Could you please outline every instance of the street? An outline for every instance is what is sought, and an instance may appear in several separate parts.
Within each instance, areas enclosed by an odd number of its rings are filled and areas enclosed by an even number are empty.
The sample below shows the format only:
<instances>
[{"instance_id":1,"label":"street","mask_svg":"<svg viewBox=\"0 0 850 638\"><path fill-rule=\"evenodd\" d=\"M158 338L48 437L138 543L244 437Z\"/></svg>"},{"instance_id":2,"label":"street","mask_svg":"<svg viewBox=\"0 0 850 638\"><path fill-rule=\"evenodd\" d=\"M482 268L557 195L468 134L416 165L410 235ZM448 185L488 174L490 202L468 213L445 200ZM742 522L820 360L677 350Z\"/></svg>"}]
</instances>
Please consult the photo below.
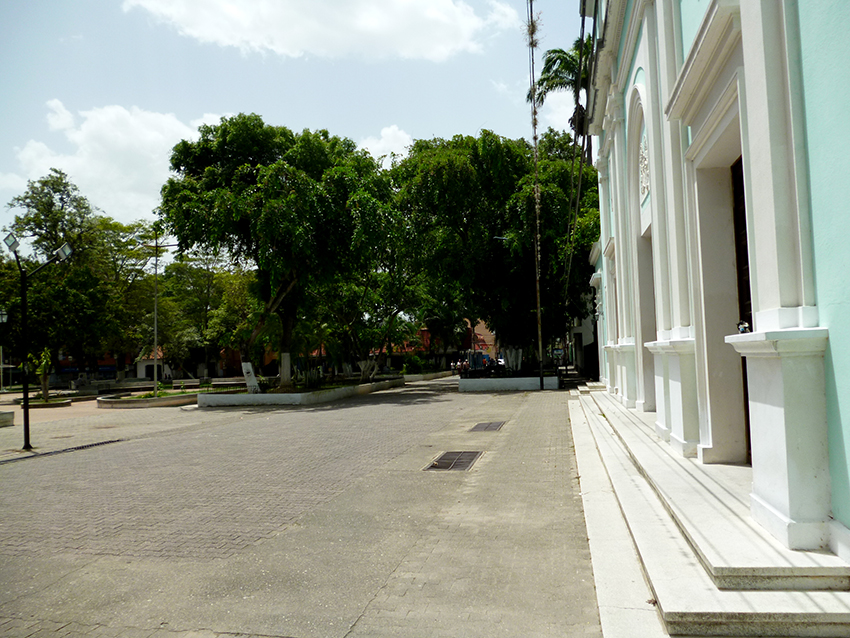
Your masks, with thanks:
<instances>
[{"instance_id":1,"label":"street","mask_svg":"<svg viewBox=\"0 0 850 638\"><path fill-rule=\"evenodd\" d=\"M19 453L21 424L0 431L0 636L111 636L209 636L227 634L294 637L425 636L601 636L592 573L568 421L568 392L459 394L456 377L307 408L97 410L93 403L33 412L32 437L36 458ZM483 451L469 471L423 471L442 451ZM469 432L478 422L506 422L498 431Z\"/></svg>"}]
</instances>

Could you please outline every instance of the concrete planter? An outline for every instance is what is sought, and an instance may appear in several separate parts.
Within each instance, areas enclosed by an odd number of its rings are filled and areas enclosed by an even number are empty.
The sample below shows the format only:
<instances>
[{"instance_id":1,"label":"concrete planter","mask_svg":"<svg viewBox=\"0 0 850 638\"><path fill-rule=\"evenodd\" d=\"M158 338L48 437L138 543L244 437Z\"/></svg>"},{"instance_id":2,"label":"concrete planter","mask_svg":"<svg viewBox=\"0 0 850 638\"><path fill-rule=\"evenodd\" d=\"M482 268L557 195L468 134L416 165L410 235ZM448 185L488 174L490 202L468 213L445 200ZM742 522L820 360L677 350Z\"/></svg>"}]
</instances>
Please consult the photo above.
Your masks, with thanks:
<instances>
[{"instance_id":1,"label":"concrete planter","mask_svg":"<svg viewBox=\"0 0 850 638\"><path fill-rule=\"evenodd\" d=\"M202 394L198 396L198 407L248 406L267 405L308 405L329 402L353 396L366 394L395 387L402 387L406 381L403 377L374 383L301 393L279 394Z\"/></svg>"},{"instance_id":2,"label":"concrete planter","mask_svg":"<svg viewBox=\"0 0 850 638\"><path fill-rule=\"evenodd\" d=\"M70 406L73 402L69 399L57 399L55 400L51 400L46 403L40 401L36 402L30 401L29 404L29 409L42 409L66 407Z\"/></svg>"},{"instance_id":3,"label":"concrete planter","mask_svg":"<svg viewBox=\"0 0 850 638\"><path fill-rule=\"evenodd\" d=\"M4 411L6 412L0 412L0 427L9 427L14 426L14 412Z\"/></svg>"},{"instance_id":4,"label":"concrete planter","mask_svg":"<svg viewBox=\"0 0 850 638\"><path fill-rule=\"evenodd\" d=\"M97 402L98 408L117 409L129 409L159 407L169 407L196 404L198 395L199 394L195 393L180 395L173 395L162 397L139 399L125 399L114 397L98 397Z\"/></svg>"},{"instance_id":5,"label":"concrete planter","mask_svg":"<svg viewBox=\"0 0 850 638\"><path fill-rule=\"evenodd\" d=\"M539 390L540 386L540 381L539 377L507 377L503 378L459 379L459 392L493 392L516 391L528 391ZM558 390L558 377L544 377L544 390Z\"/></svg>"}]
</instances>

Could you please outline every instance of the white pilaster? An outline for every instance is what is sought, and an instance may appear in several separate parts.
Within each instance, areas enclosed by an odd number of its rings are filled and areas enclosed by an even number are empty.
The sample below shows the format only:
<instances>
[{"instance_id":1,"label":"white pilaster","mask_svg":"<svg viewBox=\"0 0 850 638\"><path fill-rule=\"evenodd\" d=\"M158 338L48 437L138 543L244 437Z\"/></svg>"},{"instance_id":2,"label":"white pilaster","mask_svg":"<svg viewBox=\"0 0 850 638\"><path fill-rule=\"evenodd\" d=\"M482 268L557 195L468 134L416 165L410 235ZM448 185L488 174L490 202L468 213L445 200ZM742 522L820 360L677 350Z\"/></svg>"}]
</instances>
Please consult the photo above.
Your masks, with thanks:
<instances>
[{"instance_id":1,"label":"white pilaster","mask_svg":"<svg viewBox=\"0 0 850 638\"><path fill-rule=\"evenodd\" d=\"M660 341L644 343L645 348L653 354L654 360L656 405L656 413L655 430L657 435L664 441L670 441L671 406L670 401L669 374L668 359L670 350L667 346L667 341Z\"/></svg>"},{"instance_id":2,"label":"white pilaster","mask_svg":"<svg viewBox=\"0 0 850 638\"><path fill-rule=\"evenodd\" d=\"M752 439L753 488L751 502L752 516L785 545L794 549L821 549L826 547L829 538L830 492L825 388L824 353L828 337L826 327L783 331L750 333L729 336L725 340L747 359L750 418Z\"/></svg>"}]
</instances>

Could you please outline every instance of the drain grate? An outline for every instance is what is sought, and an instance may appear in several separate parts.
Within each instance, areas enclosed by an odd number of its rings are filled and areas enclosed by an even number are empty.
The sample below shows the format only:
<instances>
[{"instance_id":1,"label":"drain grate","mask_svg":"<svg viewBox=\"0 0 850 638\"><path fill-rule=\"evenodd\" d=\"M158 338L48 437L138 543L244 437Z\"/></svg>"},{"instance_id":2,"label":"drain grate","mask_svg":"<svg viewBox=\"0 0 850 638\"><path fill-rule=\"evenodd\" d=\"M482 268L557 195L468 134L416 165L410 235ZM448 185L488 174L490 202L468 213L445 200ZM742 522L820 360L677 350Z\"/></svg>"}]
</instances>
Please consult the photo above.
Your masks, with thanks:
<instances>
[{"instance_id":1,"label":"drain grate","mask_svg":"<svg viewBox=\"0 0 850 638\"><path fill-rule=\"evenodd\" d=\"M499 431L506 421L499 421L497 422L484 422L476 424L470 431L474 432L479 431Z\"/></svg>"},{"instance_id":2,"label":"drain grate","mask_svg":"<svg viewBox=\"0 0 850 638\"><path fill-rule=\"evenodd\" d=\"M444 453L430 464L425 470L446 470L465 471L469 469L481 455L482 451L453 451Z\"/></svg>"}]
</instances>

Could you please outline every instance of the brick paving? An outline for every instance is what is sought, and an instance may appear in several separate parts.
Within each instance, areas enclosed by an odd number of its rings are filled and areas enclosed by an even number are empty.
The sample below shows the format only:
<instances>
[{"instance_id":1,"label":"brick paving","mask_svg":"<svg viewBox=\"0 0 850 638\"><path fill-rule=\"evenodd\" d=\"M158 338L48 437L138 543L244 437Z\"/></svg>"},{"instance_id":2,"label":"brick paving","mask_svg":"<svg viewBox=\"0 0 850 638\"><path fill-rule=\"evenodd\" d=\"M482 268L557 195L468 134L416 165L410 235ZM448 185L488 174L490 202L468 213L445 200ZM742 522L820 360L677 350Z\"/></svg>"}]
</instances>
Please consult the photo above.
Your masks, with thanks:
<instances>
[{"instance_id":1,"label":"brick paving","mask_svg":"<svg viewBox=\"0 0 850 638\"><path fill-rule=\"evenodd\" d=\"M192 410L170 408L124 411L83 408L40 422L32 431L41 458L22 458L11 440L18 432L0 434L0 538L0 636L95 636L179 638L186 636L520 636L601 635L563 393L459 395L451 379L312 408ZM469 472L421 472L440 451L474 448L485 452ZM475 422L507 420L500 432L468 433ZM123 441L49 456L44 453L119 438Z\"/></svg>"}]
</instances>

